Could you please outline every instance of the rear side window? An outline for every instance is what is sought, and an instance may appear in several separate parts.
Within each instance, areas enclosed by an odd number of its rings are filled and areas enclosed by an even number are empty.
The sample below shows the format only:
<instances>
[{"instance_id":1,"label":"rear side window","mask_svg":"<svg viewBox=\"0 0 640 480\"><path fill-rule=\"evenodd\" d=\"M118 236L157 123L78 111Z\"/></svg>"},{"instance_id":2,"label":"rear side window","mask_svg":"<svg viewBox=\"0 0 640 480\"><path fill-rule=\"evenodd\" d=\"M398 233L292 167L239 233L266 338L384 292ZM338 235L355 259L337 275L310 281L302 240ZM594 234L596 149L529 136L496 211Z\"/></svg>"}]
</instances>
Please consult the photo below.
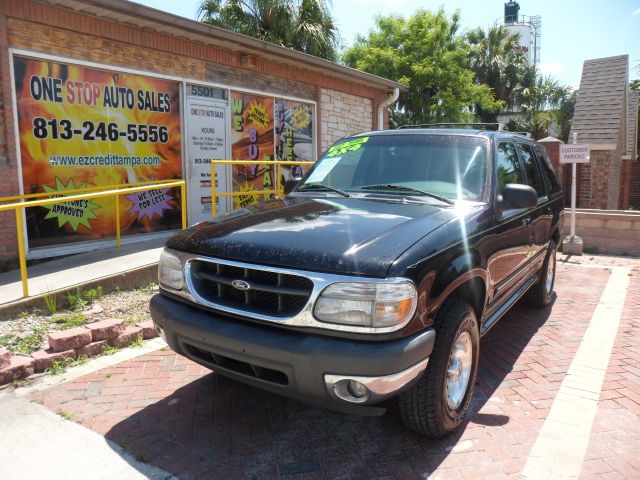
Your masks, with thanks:
<instances>
[{"instance_id":1,"label":"rear side window","mask_svg":"<svg viewBox=\"0 0 640 480\"><path fill-rule=\"evenodd\" d=\"M522 159L528 186L529 185L536 191L538 198L546 196L546 192L542 177L537 164L537 160L530 146L526 144L518 144L518 149Z\"/></svg>"},{"instance_id":2,"label":"rear side window","mask_svg":"<svg viewBox=\"0 0 640 480\"><path fill-rule=\"evenodd\" d=\"M516 151L514 145L511 143L499 143L497 150L497 173L498 193L500 194L504 191L504 186L509 183L520 184L524 183Z\"/></svg>"},{"instance_id":3,"label":"rear side window","mask_svg":"<svg viewBox=\"0 0 640 480\"><path fill-rule=\"evenodd\" d=\"M536 145L535 149L537 154L540 161L539 163L542 171L543 177L547 185L548 189L551 194L555 194L561 190L561 187L558 181L548 156L545 148L541 145Z\"/></svg>"}]
</instances>

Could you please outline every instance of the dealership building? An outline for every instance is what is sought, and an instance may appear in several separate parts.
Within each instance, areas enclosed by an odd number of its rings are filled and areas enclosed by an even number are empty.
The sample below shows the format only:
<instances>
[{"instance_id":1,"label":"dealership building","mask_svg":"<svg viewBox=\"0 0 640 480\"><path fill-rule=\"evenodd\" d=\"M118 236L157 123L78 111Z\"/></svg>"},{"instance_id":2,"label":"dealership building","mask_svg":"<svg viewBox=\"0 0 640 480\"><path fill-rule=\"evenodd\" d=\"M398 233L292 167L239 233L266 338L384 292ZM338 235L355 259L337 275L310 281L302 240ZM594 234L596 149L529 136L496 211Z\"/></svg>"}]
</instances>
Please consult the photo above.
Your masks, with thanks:
<instances>
[{"instance_id":1,"label":"dealership building","mask_svg":"<svg viewBox=\"0 0 640 480\"><path fill-rule=\"evenodd\" d=\"M345 135L384 128L388 124L387 105L396 98L400 84L325 60L123 0L1 0L0 5L0 197L46 192L62 196L66 190L182 178L186 181L185 205L189 224L211 218L211 159L245 160L241 166L217 166L215 180L219 192L269 190L299 166L289 167L278 179L273 167L249 164L251 160L315 161L324 149ZM114 199L93 199L25 209L24 229L30 258L58 255L115 245L116 214L120 221L124 242L151 238L181 227L181 189L158 188L148 192L121 195L116 206ZM0 259L14 257L18 249L14 212L0 212ZM219 211L247 206L259 198L249 193L219 200Z\"/></svg>"}]
</instances>

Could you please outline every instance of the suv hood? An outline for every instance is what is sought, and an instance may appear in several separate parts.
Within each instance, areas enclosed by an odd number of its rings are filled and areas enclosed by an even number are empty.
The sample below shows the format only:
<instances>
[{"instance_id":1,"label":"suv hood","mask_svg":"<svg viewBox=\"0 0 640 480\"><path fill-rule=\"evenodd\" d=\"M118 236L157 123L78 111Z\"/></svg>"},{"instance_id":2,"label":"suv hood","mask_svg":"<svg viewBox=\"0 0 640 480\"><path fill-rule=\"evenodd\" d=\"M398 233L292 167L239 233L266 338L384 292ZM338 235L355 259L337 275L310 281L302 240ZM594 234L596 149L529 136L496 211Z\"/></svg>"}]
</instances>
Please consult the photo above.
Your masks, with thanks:
<instances>
[{"instance_id":1,"label":"suv hood","mask_svg":"<svg viewBox=\"0 0 640 480\"><path fill-rule=\"evenodd\" d=\"M392 262L412 245L435 229L456 217L456 209L424 203L401 203L395 200L383 201L359 198L323 198L289 197L234 211L210 221L201 223L177 234L167 242L167 247L207 256L273 266L377 277L384 277Z\"/></svg>"}]
</instances>

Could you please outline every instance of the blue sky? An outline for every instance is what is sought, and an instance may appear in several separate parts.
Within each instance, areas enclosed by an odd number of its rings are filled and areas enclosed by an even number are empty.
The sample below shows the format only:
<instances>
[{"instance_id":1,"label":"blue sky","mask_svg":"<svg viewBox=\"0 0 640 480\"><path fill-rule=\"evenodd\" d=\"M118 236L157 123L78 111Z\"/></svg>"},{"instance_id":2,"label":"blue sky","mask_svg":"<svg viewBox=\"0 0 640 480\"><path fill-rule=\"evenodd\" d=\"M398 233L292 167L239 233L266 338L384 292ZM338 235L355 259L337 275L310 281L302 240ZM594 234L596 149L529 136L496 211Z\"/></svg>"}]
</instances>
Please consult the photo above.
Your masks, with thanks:
<instances>
[{"instance_id":1,"label":"blue sky","mask_svg":"<svg viewBox=\"0 0 640 480\"><path fill-rule=\"evenodd\" d=\"M541 48L541 70L554 76L563 83L575 87L579 86L583 60L621 54L629 54L631 66L630 78L640 78L640 0L520 0L520 13L527 15L540 15L542 19ZM350 46L358 34L365 34L373 27L376 15L398 14L408 17L419 8L437 10L443 3L447 12L460 9L462 30L491 26L503 13L504 0L393 0L333 0L333 13L338 25L345 46ZM140 3L185 17L195 19L200 0L136 0Z\"/></svg>"}]
</instances>

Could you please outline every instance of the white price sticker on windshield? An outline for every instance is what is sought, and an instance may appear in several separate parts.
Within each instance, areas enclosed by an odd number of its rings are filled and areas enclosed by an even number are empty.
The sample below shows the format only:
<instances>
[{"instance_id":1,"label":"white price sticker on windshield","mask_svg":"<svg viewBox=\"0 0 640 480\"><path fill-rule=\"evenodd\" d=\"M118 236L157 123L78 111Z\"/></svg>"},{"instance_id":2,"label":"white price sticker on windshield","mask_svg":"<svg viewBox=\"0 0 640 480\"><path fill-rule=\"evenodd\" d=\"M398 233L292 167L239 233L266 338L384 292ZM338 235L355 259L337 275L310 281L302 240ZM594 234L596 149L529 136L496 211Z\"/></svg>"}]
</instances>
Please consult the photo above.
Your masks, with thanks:
<instances>
[{"instance_id":1,"label":"white price sticker on windshield","mask_svg":"<svg viewBox=\"0 0 640 480\"><path fill-rule=\"evenodd\" d=\"M322 182L339 161L340 161L341 157L337 156L339 157L326 158L320 163L316 167L310 176L306 179L305 184Z\"/></svg>"}]
</instances>

